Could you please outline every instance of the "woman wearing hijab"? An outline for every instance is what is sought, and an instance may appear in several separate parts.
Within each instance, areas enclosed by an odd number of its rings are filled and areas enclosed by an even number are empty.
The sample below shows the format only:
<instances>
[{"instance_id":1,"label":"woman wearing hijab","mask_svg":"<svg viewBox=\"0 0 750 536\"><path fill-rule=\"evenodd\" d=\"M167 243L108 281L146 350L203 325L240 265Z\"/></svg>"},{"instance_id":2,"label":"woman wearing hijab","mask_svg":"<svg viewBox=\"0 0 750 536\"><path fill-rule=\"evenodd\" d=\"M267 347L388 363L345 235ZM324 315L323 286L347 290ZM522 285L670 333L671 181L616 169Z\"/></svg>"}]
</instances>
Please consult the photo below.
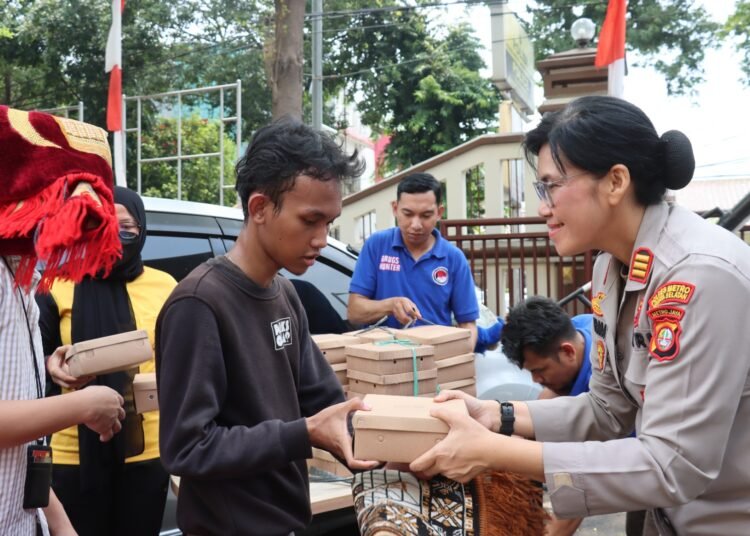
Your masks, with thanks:
<instances>
[{"instance_id":1,"label":"woman wearing hijab","mask_svg":"<svg viewBox=\"0 0 750 536\"><path fill-rule=\"evenodd\" d=\"M137 414L134 409L132 383L135 374L156 371L153 359L132 370L81 378L73 378L58 353L47 361L47 369L53 381L65 390L75 389L90 383L109 386L124 396L126 413L122 431L109 443L101 443L96 434L81 426L68 428L52 435L53 461L53 487L80 536L117 535L155 535L159 533L167 490L168 476L160 464L158 445L159 412ZM39 296L40 319L45 355L50 355L56 347L138 329L146 329L153 346L155 321L160 310L176 283L169 274L144 266L141 255L146 238L146 220L143 202L136 193L121 187L115 187L114 198L123 256L107 276L88 277L78 284L56 280L48 296Z\"/></svg>"}]
</instances>

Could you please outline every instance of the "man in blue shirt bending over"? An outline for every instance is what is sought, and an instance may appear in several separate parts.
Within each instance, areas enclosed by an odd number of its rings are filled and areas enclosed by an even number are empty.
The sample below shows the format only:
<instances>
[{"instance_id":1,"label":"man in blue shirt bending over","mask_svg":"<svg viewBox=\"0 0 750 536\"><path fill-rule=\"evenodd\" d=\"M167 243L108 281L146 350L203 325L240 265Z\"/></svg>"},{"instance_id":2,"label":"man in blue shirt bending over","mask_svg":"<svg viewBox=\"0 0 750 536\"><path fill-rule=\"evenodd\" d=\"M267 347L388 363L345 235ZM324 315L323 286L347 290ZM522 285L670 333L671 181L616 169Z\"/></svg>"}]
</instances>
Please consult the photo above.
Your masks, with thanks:
<instances>
[{"instance_id":1,"label":"man in blue shirt bending over","mask_svg":"<svg viewBox=\"0 0 750 536\"><path fill-rule=\"evenodd\" d=\"M501 337L503 351L510 361L531 373L533 380L545 387L539 398L552 398L563 395L575 396L589 390L589 382L592 371L589 357L591 346L592 314L583 314L571 318L557 303L547 297L531 297L511 308L507 315Z\"/></svg>"},{"instance_id":2,"label":"man in blue shirt bending over","mask_svg":"<svg viewBox=\"0 0 750 536\"><path fill-rule=\"evenodd\" d=\"M457 326L471 330L473 346L477 337L476 319L479 313L472 275L467 260L462 252L443 238L435 228L444 211L441 201L440 183L431 175L426 173L415 173L404 178L398 185L396 201L391 203L398 227L377 232L368 238L361 252L351 281L348 308L348 319L355 324L373 324L388 315L385 325L398 328L416 319L416 325L428 323L450 326L454 315Z\"/></svg>"}]
</instances>

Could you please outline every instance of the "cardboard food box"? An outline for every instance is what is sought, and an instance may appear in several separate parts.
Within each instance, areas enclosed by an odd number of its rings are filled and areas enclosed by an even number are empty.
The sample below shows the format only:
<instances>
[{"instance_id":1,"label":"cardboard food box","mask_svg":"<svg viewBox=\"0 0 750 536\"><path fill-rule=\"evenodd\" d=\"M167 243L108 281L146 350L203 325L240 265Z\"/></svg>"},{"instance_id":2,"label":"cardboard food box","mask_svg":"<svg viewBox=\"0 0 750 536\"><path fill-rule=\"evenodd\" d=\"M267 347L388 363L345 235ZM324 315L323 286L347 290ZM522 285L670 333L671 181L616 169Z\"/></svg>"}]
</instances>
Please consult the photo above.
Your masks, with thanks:
<instances>
[{"instance_id":1,"label":"cardboard food box","mask_svg":"<svg viewBox=\"0 0 750 536\"><path fill-rule=\"evenodd\" d=\"M343 464L327 451L312 447L313 457L307 460L308 467L314 467L317 469L328 472L340 477L351 477L352 475L351 471Z\"/></svg>"},{"instance_id":2,"label":"cardboard food box","mask_svg":"<svg viewBox=\"0 0 750 536\"><path fill-rule=\"evenodd\" d=\"M351 335L329 334L320 334L310 336L321 351L328 362L331 364L345 363L346 358L345 346L360 344L363 341L359 338Z\"/></svg>"},{"instance_id":3,"label":"cardboard food box","mask_svg":"<svg viewBox=\"0 0 750 536\"><path fill-rule=\"evenodd\" d=\"M354 331L345 333L344 335L354 336L360 339L360 343L390 340L394 340L401 337L401 332L404 331L385 327L378 327L376 328Z\"/></svg>"},{"instance_id":4,"label":"cardboard food box","mask_svg":"<svg viewBox=\"0 0 750 536\"><path fill-rule=\"evenodd\" d=\"M84 341L73 344L66 354L65 358L71 374L76 377L103 374L130 369L139 364L149 360L152 356L152 349L146 330L137 330Z\"/></svg>"},{"instance_id":5,"label":"cardboard food box","mask_svg":"<svg viewBox=\"0 0 750 536\"><path fill-rule=\"evenodd\" d=\"M385 396L368 394L363 401L371 407L371 411L356 411L353 418L354 436L354 458L362 460L376 460L386 462L395 462L410 463L433 446L447 435L449 429L447 424L439 419L430 416L430 410L436 403L427 398L403 396ZM441 403L461 412L468 413L465 403L461 400L451 400Z\"/></svg>"},{"instance_id":6,"label":"cardboard food box","mask_svg":"<svg viewBox=\"0 0 750 536\"><path fill-rule=\"evenodd\" d=\"M475 366L475 353L471 353L442 359L436 362L437 372L437 378L438 384L442 387L444 383L457 381L475 377L476 373Z\"/></svg>"},{"instance_id":7,"label":"cardboard food box","mask_svg":"<svg viewBox=\"0 0 750 536\"><path fill-rule=\"evenodd\" d=\"M430 345L435 346L435 360L445 359L444 358L467 354L473 352L473 348L471 344L471 332L467 329L448 326L427 325L401 330L399 336L421 344Z\"/></svg>"},{"instance_id":8,"label":"cardboard food box","mask_svg":"<svg viewBox=\"0 0 750 536\"><path fill-rule=\"evenodd\" d=\"M414 395L414 372L386 375L379 375L348 369L347 373L350 389L356 393L373 394L404 395ZM437 368L417 371L417 394L434 393L437 389Z\"/></svg>"},{"instance_id":9,"label":"cardboard food box","mask_svg":"<svg viewBox=\"0 0 750 536\"><path fill-rule=\"evenodd\" d=\"M416 363L416 369L420 370L436 368L433 356L434 350L432 346L419 345L405 341L406 345L397 343L389 344L385 343L370 343L351 346L346 347L347 356L346 360L348 369L367 373L384 375L402 373L413 372Z\"/></svg>"},{"instance_id":10,"label":"cardboard food box","mask_svg":"<svg viewBox=\"0 0 750 536\"><path fill-rule=\"evenodd\" d=\"M367 394L353 391L347 389L345 391L346 399L349 400L356 397L362 399L364 399ZM421 393L416 396L422 398L426 398L433 399L437 394L437 392L433 392L429 393ZM412 395L398 395L401 396L414 396Z\"/></svg>"},{"instance_id":11,"label":"cardboard food box","mask_svg":"<svg viewBox=\"0 0 750 536\"><path fill-rule=\"evenodd\" d=\"M143 413L159 409L157 392L156 373L140 373L135 375L133 382L133 387L135 407L137 413Z\"/></svg>"},{"instance_id":12,"label":"cardboard food box","mask_svg":"<svg viewBox=\"0 0 750 536\"><path fill-rule=\"evenodd\" d=\"M476 397L476 381L474 377L456 381L444 383L439 385L441 391L446 390L459 390Z\"/></svg>"},{"instance_id":13,"label":"cardboard food box","mask_svg":"<svg viewBox=\"0 0 750 536\"><path fill-rule=\"evenodd\" d=\"M345 363L340 363L330 364L337 378L343 387L348 384L347 371L347 363L343 362Z\"/></svg>"}]
</instances>

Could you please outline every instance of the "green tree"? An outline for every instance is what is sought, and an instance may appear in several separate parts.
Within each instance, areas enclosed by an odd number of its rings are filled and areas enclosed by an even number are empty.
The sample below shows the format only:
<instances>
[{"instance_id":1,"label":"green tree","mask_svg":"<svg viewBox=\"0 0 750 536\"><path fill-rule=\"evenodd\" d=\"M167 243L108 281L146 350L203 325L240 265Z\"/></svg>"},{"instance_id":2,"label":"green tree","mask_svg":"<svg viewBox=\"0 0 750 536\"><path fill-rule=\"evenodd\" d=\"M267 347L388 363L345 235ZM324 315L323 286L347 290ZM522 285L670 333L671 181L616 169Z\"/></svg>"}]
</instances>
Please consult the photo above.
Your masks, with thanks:
<instances>
[{"instance_id":1,"label":"green tree","mask_svg":"<svg viewBox=\"0 0 750 536\"><path fill-rule=\"evenodd\" d=\"M746 76L744 83L750 87L750 0L737 0L735 11L727 20L722 30L722 36L726 37L728 36L736 40L736 48L743 56L741 63L742 70Z\"/></svg>"},{"instance_id":2,"label":"green tree","mask_svg":"<svg viewBox=\"0 0 750 536\"><path fill-rule=\"evenodd\" d=\"M355 100L364 122L377 132L392 135L392 140L387 149L387 164L390 169L406 167L433 156L494 128L500 96L493 84L478 73L485 66L477 51L481 46L468 24L460 24L441 31L418 9L368 11L348 18L346 24L330 37L327 47L330 52L324 71L328 91L336 92L342 89Z\"/></svg>"},{"instance_id":3,"label":"green tree","mask_svg":"<svg viewBox=\"0 0 750 536\"><path fill-rule=\"evenodd\" d=\"M219 156L207 158L183 160L181 176L181 199L219 204L220 169ZM219 153L219 136L220 130L218 121L210 121L195 114L187 118L183 118L181 135L183 155ZM178 198L177 164L174 160L142 163L141 178L143 195L174 199ZM173 156L177 155L177 120L163 117L142 135L142 159ZM229 187L224 189L224 205L231 206L235 205L234 182L234 165L236 158L236 145L233 139L225 133L223 149L224 159L224 184ZM128 185L132 188L136 188L137 174L135 167L135 162L129 161Z\"/></svg>"},{"instance_id":4,"label":"green tree","mask_svg":"<svg viewBox=\"0 0 750 536\"><path fill-rule=\"evenodd\" d=\"M674 0L667 2L656 0L642 0L628 3L626 50L638 52L644 59L643 64L652 66L666 78L668 94L679 94L692 93L695 86L704 80L703 62L705 57L705 49L716 45L719 25L711 20L703 7L697 5L691 0ZM587 17L593 20L600 30L605 17L607 2L578 3L567 0L536 0L535 7L528 5L525 10L533 16L532 23L527 29L534 43L537 60L574 47L569 31L572 24L578 17ZM584 9L582 15L575 15L573 11L576 7Z\"/></svg>"}]
</instances>

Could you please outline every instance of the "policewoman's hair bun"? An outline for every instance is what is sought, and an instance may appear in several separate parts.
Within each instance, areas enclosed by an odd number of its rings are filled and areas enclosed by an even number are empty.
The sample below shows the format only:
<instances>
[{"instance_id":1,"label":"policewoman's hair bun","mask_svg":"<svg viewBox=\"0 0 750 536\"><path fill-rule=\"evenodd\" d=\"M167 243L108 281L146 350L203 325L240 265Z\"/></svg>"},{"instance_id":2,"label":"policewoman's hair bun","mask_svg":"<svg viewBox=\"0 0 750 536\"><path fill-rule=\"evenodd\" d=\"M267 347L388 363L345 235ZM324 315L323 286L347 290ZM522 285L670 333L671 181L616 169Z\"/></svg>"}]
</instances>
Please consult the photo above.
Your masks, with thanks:
<instances>
[{"instance_id":1,"label":"policewoman's hair bun","mask_svg":"<svg viewBox=\"0 0 750 536\"><path fill-rule=\"evenodd\" d=\"M666 187L673 190L677 190L683 188L689 183L693 176L695 168L695 161L691 143L685 134L677 130L671 130L662 134L660 138L663 146L663 180Z\"/></svg>"}]
</instances>

